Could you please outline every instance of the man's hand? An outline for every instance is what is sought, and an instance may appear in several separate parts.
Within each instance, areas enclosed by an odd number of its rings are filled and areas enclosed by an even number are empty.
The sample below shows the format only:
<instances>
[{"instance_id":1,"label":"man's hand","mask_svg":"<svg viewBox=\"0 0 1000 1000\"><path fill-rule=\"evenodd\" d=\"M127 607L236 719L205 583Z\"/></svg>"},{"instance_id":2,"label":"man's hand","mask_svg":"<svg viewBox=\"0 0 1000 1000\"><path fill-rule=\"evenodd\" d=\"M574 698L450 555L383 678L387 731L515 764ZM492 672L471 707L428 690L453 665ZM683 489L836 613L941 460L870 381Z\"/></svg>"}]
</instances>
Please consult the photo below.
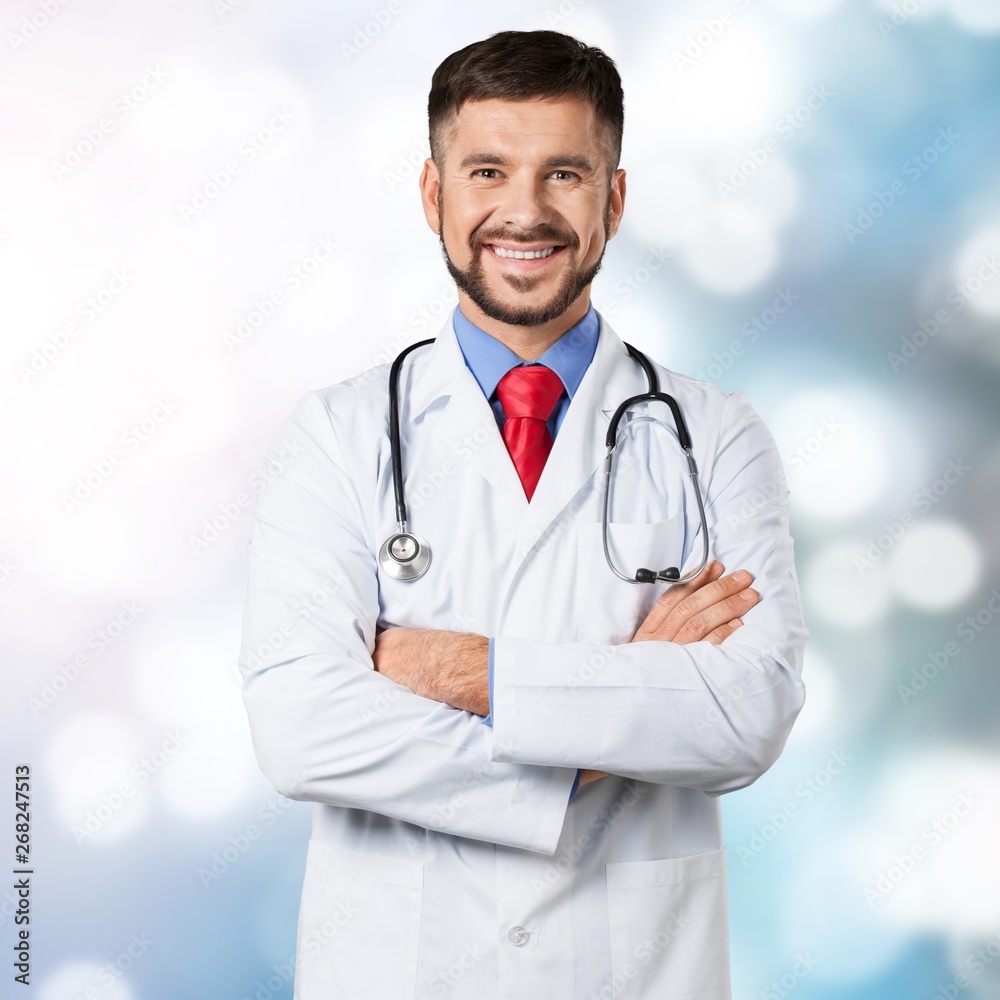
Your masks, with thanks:
<instances>
[{"instance_id":1,"label":"man's hand","mask_svg":"<svg viewBox=\"0 0 1000 1000\"><path fill-rule=\"evenodd\" d=\"M687 644L699 641L720 644L743 624L740 616L758 602L759 594L746 586L752 581L749 573L743 570L722 578L723 567L721 563L714 561L708 563L702 573L687 583L670 587L656 602L633 637L632 642L656 640ZM605 776L605 772L587 769L581 772L580 786Z\"/></svg>"},{"instance_id":2,"label":"man's hand","mask_svg":"<svg viewBox=\"0 0 1000 1000\"><path fill-rule=\"evenodd\" d=\"M488 637L476 634L437 630L393 627L377 635L373 659L375 670L419 695L486 717L489 713L488 680Z\"/></svg>"},{"instance_id":3,"label":"man's hand","mask_svg":"<svg viewBox=\"0 0 1000 1000\"><path fill-rule=\"evenodd\" d=\"M742 625L741 616L758 602L759 594L747 586L751 581L751 575L743 570L722 578L723 567L721 563L713 561L708 563L702 573L686 584L673 586L663 593L651 609L631 641L669 641L682 644L704 641L719 645Z\"/></svg>"}]
</instances>

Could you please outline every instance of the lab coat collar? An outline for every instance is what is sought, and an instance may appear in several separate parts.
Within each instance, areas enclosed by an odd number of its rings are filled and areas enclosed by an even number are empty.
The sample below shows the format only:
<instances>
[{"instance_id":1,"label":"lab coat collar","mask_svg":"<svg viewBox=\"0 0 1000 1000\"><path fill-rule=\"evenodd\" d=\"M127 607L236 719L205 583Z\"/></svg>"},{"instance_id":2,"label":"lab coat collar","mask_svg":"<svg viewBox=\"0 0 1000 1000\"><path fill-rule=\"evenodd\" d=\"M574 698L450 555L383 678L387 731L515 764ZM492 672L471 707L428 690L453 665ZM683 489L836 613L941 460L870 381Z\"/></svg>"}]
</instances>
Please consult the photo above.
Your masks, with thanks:
<instances>
[{"instance_id":1,"label":"lab coat collar","mask_svg":"<svg viewBox=\"0 0 1000 1000\"><path fill-rule=\"evenodd\" d=\"M468 461L498 490L509 509L522 517L518 540L518 554L522 557L536 544L603 462L606 453L605 438L611 415L624 398L646 390L645 375L599 311L600 327L595 354L567 410L530 504L526 497L499 430L492 409L464 359L449 316L441 328L423 366L414 370L410 388L403 390L409 401L401 404L401 420L416 421L437 401L446 399L440 418L432 421L437 432L463 461ZM482 444L476 448L461 447L471 433Z\"/></svg>"}]
</instances>

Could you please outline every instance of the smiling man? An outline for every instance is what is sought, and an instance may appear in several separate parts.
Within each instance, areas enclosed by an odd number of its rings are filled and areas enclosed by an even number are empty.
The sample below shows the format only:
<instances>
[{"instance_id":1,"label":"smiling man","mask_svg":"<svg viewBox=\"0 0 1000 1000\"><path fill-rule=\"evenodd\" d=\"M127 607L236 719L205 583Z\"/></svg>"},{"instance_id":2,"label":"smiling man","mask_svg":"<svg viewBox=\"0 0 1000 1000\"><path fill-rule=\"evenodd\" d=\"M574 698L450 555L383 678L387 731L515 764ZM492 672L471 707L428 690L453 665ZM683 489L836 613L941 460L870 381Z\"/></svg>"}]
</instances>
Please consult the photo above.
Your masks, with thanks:
<instances>
[{"instance_id":1,"label":"smiling man","mask_svg":"<svg viewBox=\"0 0 1000 1000\"><path fill-rule=\"evenodd\" d=\"M690 450L663 400L637 399L619 426L613 497L605 488L606 436L619 403L647 391L647 374L590 301L590 287L625 209L625 173L619 166L624 115L620 78L608 55L559 32L503 32L451 54L434 73L428 107L431 153L419 180L423 209L458 288L459 305L429 346L391 366L304 395L271 449L293 437L306 444L256 502L241 662L244 698L259 764L283 795L316 803L299 915L295 997L402 998L730 998L726 890L718 796L754 782L777 758L803 702L801 662L805 638L788 527L787 493L774 442L746 399L649 363L662 391L673 397L691 435ZM716 559L699 569L705 535Z\"/></svg>"}]
</instances>

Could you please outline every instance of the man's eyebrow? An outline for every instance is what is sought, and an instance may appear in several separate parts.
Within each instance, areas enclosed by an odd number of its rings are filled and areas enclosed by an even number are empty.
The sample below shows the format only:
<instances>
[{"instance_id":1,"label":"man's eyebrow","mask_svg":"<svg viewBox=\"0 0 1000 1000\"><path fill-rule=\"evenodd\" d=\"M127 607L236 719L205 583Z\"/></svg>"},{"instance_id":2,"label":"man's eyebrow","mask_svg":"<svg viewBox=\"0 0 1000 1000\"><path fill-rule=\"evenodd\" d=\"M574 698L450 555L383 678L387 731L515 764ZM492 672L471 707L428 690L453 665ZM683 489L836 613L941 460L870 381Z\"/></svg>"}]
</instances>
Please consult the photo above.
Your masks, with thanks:
<instances>
[{"instance_id":1,"label":"man's eyebrow","mask_svg":"<svg viewBox=\"0 0 1000 1000\"><path fill-rule=\"evenodd\" d=\"M566 154L566 155L548 157L542 164L545 169L552 169L563 167L571 167L586 173L593 173L595 168L589 160L578 155ZM505 167L510 165L508 160L500 154L488 151L467 154L459 164L460 169L486 164Z\"/></svg>"}]
</instances>

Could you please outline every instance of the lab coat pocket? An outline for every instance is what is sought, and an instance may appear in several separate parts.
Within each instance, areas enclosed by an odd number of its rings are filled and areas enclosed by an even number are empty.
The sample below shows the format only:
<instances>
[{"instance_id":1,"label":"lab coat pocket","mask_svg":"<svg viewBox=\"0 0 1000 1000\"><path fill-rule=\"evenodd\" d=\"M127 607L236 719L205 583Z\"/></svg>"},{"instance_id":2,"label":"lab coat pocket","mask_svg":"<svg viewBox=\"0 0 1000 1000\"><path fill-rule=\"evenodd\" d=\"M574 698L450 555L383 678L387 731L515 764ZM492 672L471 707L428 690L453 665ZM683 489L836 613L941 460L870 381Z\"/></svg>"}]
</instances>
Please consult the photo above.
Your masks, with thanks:
<instances>
[{"instance_id":1,"label":"lab coat pocket","mask_svg":"<svg viewBox=\"0 0 1000 1000\"><path fill-rule=\"evenodd\" d=\"M601 522L580 524L578 536L578 569L576 583L577 641L618 644L629 642L657 599L667 588L667 583L643 584L630 583L616 576L605 559ZM658 570L681 565L684 555L684 513L679 513L665 520L642 523L608 522L608 545L612 561L620 572L631 578L640 567Z\"/></svg>"},{"instance_id":2,"label":"lab coat pocket","mask_svg":"<svg viewBox=\"0 0 1000 1000\"><path fill-rule=\"evenodd\" d=\"M713 852L674 859L607 864L606 871L615 998L668 1000L730 1000L729 948L724 848Z\"/></svg>"},{"instance_id":3,"label":"lab coat pocket","mask_svg":"<svg viewBox=\"0 0 1000 1000\"><path fill-rule=\"evenodd\" d=\"M424 865L407 859L361 854L313 839L309 843L298 924L297 959L294 1000L327 1000L331 997L372 997L413 998L415 990Z\"/></svg>"}]
</instances>

